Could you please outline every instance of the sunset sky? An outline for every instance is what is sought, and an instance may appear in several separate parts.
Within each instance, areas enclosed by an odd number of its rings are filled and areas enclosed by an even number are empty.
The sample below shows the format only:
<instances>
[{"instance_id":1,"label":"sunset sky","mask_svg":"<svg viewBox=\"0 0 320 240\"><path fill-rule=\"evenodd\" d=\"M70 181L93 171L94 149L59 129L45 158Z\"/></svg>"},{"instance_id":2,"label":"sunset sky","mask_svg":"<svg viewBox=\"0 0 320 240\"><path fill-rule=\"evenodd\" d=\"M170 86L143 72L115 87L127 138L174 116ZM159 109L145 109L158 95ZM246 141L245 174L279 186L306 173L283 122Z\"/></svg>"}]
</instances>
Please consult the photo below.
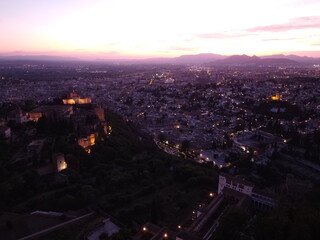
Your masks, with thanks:
<instances>
[{"instance_id":1,"label":"sunset sky","mask_svg":"<svg viewBox=\"0 0 320 240\"><path fill-rule=\"evenodd\" d=\"M214 53L228 55L236 54L261 55L283 53L320 57L320 0L314 0L218 0L0 0L0 55L48 55L77 57L90 59L101 58L140 58L161 56L171 57L185 54Z\"/></svg>"}]
</instances>

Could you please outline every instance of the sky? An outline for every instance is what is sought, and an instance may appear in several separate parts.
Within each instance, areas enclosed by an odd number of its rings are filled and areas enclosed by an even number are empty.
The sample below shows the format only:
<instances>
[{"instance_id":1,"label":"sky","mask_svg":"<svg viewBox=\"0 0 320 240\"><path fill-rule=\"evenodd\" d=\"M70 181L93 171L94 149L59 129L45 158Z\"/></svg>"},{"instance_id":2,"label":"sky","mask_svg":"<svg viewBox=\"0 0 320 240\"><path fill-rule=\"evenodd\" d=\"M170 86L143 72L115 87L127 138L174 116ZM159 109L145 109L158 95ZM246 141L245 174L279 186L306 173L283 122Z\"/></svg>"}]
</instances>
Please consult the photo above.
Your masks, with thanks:
<instances>
[{"instance_id":1,"label":"sky","mask_svg":"<svg viewBox=\"0 0 320 240\"><path fill-rule=\"evenodd\" d=\"M226 55L240 54L257 55L266 55L284 53L305 56L320 57L320 0L181 0L0 0L0 55L43 55L66 56L90 59L146 58L151 57L170 57L188 54L211 53Z\"/></svg>"}]
</instances>

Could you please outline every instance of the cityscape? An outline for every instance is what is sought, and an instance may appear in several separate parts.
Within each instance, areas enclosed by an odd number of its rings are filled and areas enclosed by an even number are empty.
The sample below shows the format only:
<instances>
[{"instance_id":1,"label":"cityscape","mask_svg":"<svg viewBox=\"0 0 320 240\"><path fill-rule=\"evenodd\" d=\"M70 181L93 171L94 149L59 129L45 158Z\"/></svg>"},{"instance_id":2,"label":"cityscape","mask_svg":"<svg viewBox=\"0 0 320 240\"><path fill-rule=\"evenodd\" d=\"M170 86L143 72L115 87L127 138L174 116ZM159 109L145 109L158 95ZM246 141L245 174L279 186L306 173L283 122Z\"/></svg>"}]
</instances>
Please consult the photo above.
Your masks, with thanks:
<instances>
[{"instance_id":1,"label":"cityscape","mask_svg":"<svg viewBox=\"0 0 320 240\"><path fill-rule=\"evenodd\" d=\"M296 207L306 200L311 205L317 198L320 166L319 143L320 110L319 59L314 59L310 62L299 62L284 58L268 58L268 62L251 62L252 57L243 55L228 57L223 61L194 64L156 64L152 63L96 64L84 62L4 61L0 64L2 84L1 94L1 146L3 155L1 169L2 211L1 220L4 233L2 239L132 239L263 239L267 227L279 224L276 220L269 222L275 211L287 211L288 201ZM239 227L226 231L233 226L227 224L235 224ZM78 234L74 235L70 229L77 229ZM317 215L313 216L312 224L316 223ZM256 228L262 228L258 234Z\"/></svg>"},{"instance_id":2,"label":"cityscape","mask_svg":"<svg viewBox=\"0 0 320 240\"><path fill-rule=\"evenodd\" d=\"M314 240L320 238L320 57L320 2L311 0L295 0L259 2L253 0L216 2L207 0L187 1L70 0L66 1L14 0L0 2L0 240L254 240Z\"/></svg>"}]
</instances>

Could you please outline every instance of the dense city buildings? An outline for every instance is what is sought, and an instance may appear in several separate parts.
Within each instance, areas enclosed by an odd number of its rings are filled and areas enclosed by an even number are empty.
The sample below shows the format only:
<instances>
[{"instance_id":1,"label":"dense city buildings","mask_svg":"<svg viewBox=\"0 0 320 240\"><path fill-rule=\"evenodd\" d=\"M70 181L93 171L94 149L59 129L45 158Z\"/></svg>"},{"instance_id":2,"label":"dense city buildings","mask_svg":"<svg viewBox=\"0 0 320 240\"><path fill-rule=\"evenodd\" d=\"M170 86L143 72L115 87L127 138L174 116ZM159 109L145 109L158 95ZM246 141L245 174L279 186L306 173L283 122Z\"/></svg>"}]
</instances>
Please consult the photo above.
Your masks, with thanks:
<instances>
[{"instance_id":1,"label":"dense city buildings","mask_svg":"<svg viewBox=\"0 0 320 240\"><path fill-rule=\"evenodd\" d=\"M275 222L281 234L291 222L284 226L278 222L287 221L287 211L293 216L298 215L301 208L313 222L304 221L307 216L295 220L304 226L315 224L317 216L312 209L320 209L316 203L320 168L320 66L315 63L300 63L290 60L277 61L240 56L236 56L229 59L199 64L165 64L143 63L117 64L74 62L0 62L0 132L1 148L0 179L0 228L5 234L0 239L93 239L171 239L179 240L198 239L261 239L261 233L274 238L274 235L265 233ZM33 226L29 221L43 219L43 225ZM238 63L245 57L246 62Z\"/></svg>"}]
</instances>

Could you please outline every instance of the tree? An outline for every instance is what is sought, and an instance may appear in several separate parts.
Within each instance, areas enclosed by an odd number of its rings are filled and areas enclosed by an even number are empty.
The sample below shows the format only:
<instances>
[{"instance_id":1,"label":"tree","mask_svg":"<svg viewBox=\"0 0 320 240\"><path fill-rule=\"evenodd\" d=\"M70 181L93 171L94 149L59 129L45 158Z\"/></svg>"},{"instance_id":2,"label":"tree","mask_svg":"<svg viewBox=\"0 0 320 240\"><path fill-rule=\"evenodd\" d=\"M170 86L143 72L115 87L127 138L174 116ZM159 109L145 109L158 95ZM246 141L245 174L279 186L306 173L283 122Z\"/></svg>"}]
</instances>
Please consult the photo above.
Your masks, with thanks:
<instances>
[{"instance_id":1,"label":"tree","mask_svg":"<svg viewBox=\"0 0 320 240\"><path fill-rule=\"evenodd\" d=\"M159 141L163 143L164 142L166 141L166 138L164 134L160 133L158 136Z\"/></svg>"},{"instance_id":2,"label":"tree","mask_svg":"<svg viewBox=\"0 0 320 240\"><path fill-rule=\"evenodd\" d=\"M45 115L41 117L38 120L37 125L37 129L38 133L42 134L47 133L48 129L48 120L46 116Z\"/></svg>"},{"instance_id":3,"label":"tree","mask_svg":"<svg viewBox=\"0 0 320 240\"><path fill-rule=\"evenodd\" d=\"M187 152L189 150L190 146L190 141L189 140L185 140L181 143L181 148L179 149L183 152Z\"/></svg>"},{"instance_id":4,"label":"tree","mask_svg":"<svg viewBox=\"0 0 320 240\"><path fill-rule=\"evenodd\" d=\"M231 207L225 214L222 218L220 222L219 226L216 232L215 239L220 240L220 239L227 240L239 239L240 232L242 228L248 217L248 213L243 210L235 207Z\"/></svg>"},{"instance_id":5,"label":"tree","mask_svg":"<svg viewBox=\"0 0 320 240\"><path fill-rule=\"evenodd\" d=\"M77 203L77 199L73 196L69 194L66 195L60 199L59 204L59 208L62 210L66 210L75 209L77 208L76 203Z\"/></svg>"},{"instance_id":6,"label":"tree","mask_svg":"<svg viewBox=\"0 0 320 240\"><path fill-rule=\"evenodd\" d=\"M126 240L131 239L132 234L129 230L124 228L125 229L122 229L118 232L112 235L111 238L113 240Z\"/></svg>"},{"instance_id":7,"label":"tree","mask_svg":"<svg viewBox=\"0 0 320 240\"><path fill-rule=\"evenodd\" d=\"M100 240L109 240L110 239L107 233L103 232L105 233L100 234L99 239Z\"/></svg>"}]
</instances>

